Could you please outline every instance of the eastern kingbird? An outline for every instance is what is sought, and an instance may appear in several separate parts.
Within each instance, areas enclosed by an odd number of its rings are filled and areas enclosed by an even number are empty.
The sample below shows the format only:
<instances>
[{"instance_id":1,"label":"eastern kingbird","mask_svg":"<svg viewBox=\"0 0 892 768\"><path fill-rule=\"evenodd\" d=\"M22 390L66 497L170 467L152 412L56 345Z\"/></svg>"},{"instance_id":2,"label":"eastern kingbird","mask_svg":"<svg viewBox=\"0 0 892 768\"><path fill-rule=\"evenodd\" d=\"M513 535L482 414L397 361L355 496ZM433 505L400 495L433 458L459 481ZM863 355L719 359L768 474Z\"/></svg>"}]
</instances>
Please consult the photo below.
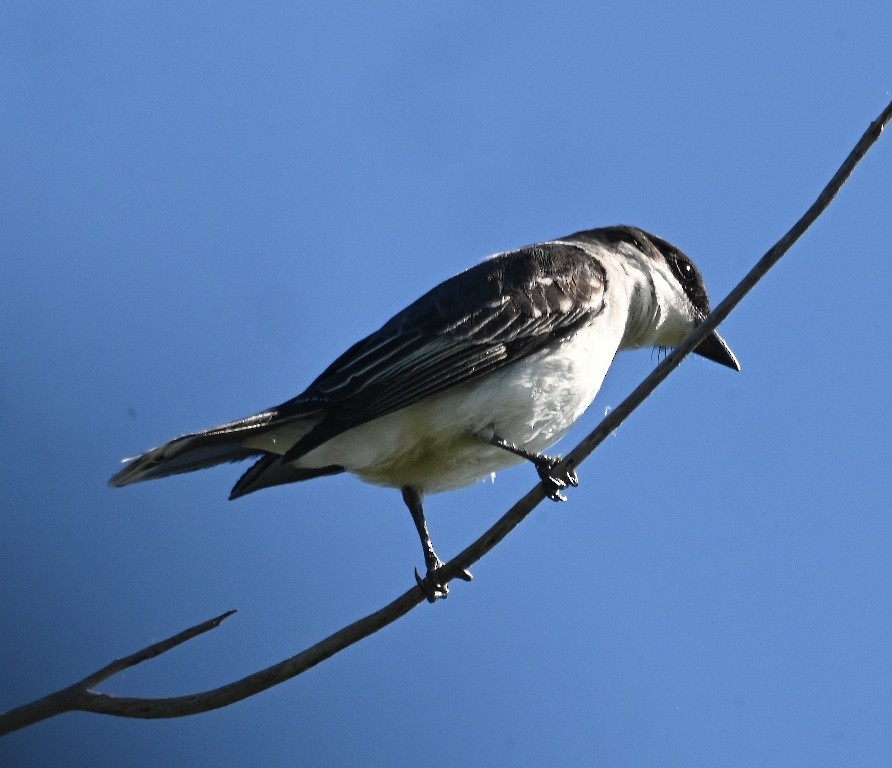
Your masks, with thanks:
<instances>
[{"instance_id":1,"label":"eastern kingbird","mask_svg":"<svg viewBox=\"0 0 892 768\"><path fill-rule=\"evenodd\" d=\"M446 595L446 584L438 584L432 574L442 564L431 543L422 508L423 495L467 486L497 471L526 460L533 462L550 498L562 501L561 489L578 483L575 473L554 473L558 460L542 453L566 433L593 400L617 351L645 347L674 348L708 315L710 308L702 277L689 258L665 240L628 225L586 231L496 255L438 285L336 359L301 395L263 412L201 432L182 436L132 459L109 481L114 487L250 458L258 459L235 484L230 499L269 487L348 471L369 483L401 489L423 546L427 577L417 579L430 601ZM699 355L739 371L739 363L723 339L714 331L695 350Z\"/></svg>"}]
</instances>

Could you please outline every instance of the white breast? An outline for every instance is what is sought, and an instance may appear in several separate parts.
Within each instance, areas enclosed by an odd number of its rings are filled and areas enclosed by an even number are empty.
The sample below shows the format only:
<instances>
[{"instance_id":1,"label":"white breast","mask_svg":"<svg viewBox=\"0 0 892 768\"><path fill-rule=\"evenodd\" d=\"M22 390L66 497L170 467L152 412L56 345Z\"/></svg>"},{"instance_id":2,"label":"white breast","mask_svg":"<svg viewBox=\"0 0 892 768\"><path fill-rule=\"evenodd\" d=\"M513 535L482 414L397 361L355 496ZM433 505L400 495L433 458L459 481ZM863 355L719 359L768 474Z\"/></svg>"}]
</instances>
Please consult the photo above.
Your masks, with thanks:
<instances>
[{"instance_id":1,"label":"white breast","mask_svg":"<svg viewBox=\"0 0 892 768\"><path fill-rule=\"evenodd\" d=\"M478 436L490 428L499 437L540 453L557 441L573 424L593 400L614 357L625 329L626 315L608 309L575 334L483 378L451 389L341 434L301 458L300 466L316 467L337 464L375 484L396 487L412 484L428 494L468 485L496 471L523 461L515 455L484 443Z\"/></svg>"}]
</instances>

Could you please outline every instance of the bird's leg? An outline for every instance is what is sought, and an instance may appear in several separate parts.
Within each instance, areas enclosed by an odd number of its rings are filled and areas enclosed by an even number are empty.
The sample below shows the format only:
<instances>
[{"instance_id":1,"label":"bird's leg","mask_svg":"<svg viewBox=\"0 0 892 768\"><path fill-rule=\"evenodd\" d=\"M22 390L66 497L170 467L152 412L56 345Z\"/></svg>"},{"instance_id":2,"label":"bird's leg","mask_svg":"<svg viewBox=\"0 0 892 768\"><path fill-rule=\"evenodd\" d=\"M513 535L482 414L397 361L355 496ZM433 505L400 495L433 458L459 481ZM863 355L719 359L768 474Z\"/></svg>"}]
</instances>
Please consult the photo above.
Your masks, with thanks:
<instances>
[{"instance_id":1,"label":"bird's leg","mask_svg":"<svg viewBox=\"0 0 892 768\"><path fill-rule=\"evenodd\" d=\"M554 501L565 501L566 497L560 491L569 486L578 487L578 477L575 471L571 469L561 474L557 474L552 471L560 462L562 457L552 457L542 454L534 453L502 438L490 431L489 434L479 434L480 438L489 444L517 455L533 463L542 482L547 496Z\"/></svg>"},{"instance_id":2,"label":"bird's leg","mask_svg":"<svg viewBox=\"0 0 892 768\"><path fill-rule=\"evenodd\" d=\"M428 602L434 603L437 599L448 597L448 587L446 583L440 583L434 576L434 572L443 565L435 551L429 534L424 515L422 501L422 493L416 488L412 486L405 486L401 489L403 499L409 510L416 527L422 547L426 566L426 576L422 579L416 567L415 577L418 584L424 592ZM469 581L473 578L469 571L464 570L458 575L461 579Z\"/></svg>"}]
</instances>

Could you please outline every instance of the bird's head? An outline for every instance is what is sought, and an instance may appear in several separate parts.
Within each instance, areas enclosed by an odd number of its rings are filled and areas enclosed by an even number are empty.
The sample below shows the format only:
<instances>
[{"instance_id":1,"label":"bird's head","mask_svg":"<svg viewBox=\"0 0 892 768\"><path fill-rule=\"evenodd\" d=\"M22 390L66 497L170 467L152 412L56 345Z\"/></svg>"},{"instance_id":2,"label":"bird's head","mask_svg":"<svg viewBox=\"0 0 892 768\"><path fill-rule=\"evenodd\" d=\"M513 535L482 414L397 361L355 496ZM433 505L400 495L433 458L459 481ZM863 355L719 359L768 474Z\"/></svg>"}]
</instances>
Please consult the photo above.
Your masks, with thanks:
<instances>
[{"instance_id":1,"label":"bird's head","mask_svg":"<svg viewBox=\"0 0 892 768\"><path fill-rule=\"evenodd\" d=\"M702 276L689 257L665 240L635 227L615 226L579 233L573 237L595 244L624 258L627 274L637 274L638 290L649 297L642 306L643 322L641 345L653 345L663 348L676 346L710 314L710 303ZM698 355L739 371L741 366L727 344L717 332L713 331L694 351Z\"/></svg>"},{"instance_id":2,"label":"bird's head","mask_svg":"<svg viewBox=\"0 0 892 768\"><path fill-rule=\"evenodd\" d=\"M694 328L698 325L710 314L710 303L702 276L689 257L676 247L661 238L646 233L642 233L651 242L668 269L686 304ZM739 362L727 344L717 331L713 331L699 344L694 353L738 371L740 370Z\"/></svg>"}]
</instances>

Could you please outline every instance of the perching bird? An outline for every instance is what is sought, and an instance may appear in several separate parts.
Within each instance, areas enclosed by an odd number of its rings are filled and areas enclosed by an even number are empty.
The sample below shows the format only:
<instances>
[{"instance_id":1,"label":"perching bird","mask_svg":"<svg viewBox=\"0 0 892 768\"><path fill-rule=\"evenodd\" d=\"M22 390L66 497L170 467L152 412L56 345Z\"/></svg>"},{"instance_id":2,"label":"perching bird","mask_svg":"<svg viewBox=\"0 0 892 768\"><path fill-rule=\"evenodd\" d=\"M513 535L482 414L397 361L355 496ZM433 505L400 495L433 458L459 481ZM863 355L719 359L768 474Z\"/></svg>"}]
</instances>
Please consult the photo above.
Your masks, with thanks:
<instances>
[{"instance_id":1,"label":"perching bird","mask_svg":"<svg viewBox=\"0 0 892 768\"><path fill-rule=\"evenodd\" d=\"M242 476L231 491L231 499L268 487L348 471L370 483L401 489L421 540L428 576L418 581L430 601L447 594L432 572L442 565L430 541L422 507L423 495L469 485L497 471L528 459L534 464L550 498L562 500L561 488L578 483L574 472L556 477L557 460L542 453L566 433L593 400L618 349L677 346L711 311L701 275L686 255L662 239L630 226L616 226L586 231L496 255L438 285L336 359L301 395L263 412L201 432L182 436L132 459L109 482L119 486L254 457L258 459ZM699 355L739 371L739 363L723 339L714 331L695 350Z\"/></svg>"}]
</instances>

